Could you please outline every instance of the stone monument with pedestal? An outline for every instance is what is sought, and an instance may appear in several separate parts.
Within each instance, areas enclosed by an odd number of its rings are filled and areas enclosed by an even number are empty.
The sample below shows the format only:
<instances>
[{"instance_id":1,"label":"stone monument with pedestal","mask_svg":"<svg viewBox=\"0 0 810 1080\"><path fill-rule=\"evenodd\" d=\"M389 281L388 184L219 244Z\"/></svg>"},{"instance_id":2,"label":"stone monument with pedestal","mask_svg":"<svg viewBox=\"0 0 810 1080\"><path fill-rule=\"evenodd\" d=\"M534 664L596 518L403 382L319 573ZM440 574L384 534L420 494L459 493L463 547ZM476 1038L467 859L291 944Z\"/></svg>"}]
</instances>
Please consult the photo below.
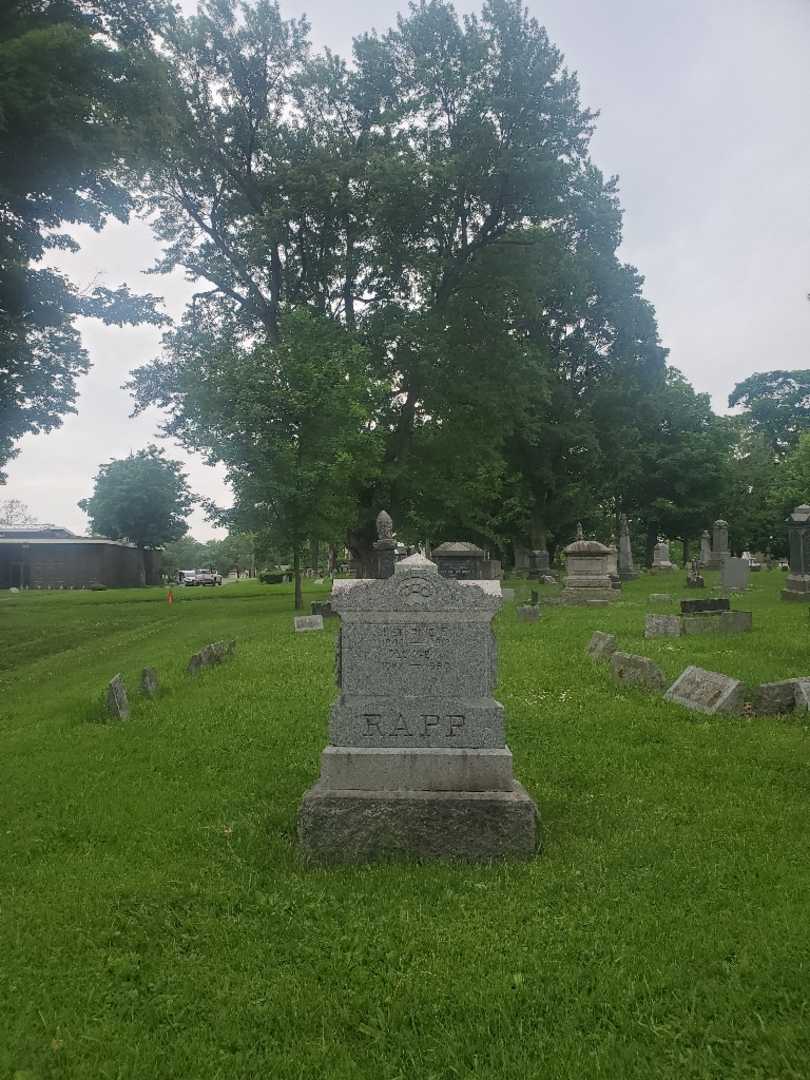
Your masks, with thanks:
<instances>
[{"instance_id":1,"label":"stone monument with pedestal","mask_svg":"<svg viewBox=\"0 0 810 1080\"><path fill-rule=\"evenodd\" d=\"M381 510L376 518L377 540L373 545L376 560L375 577L384 579L393 575L397 557L398 542L393 538L393 523L391 517L385 510Z\"/></svg>"},{"instance_id":2,"label":"stone monument with pedestal","mask_svg":"<svg viewBox=\"0 0 810 1080\"><path fill-rule=\"evenodd\" d=\"M621 514L620 521L618 556L618 576L621 581L630 581L638 578L638 572L635 570L629 531L629 524L626 514Z\"/></svg>"},{"instance_id":3,"label":"stone monument with pedestal","mask_svg":"<svg viewBox=\"0 0 810 1080\"><path fill-rule=\"evenodd\" d=\"M565 548L567 572L561 596L562 601L567 604L582 604L594 601L612 601L619 598L618 592L613 589L608 569L609 549L597 541L584 539L582 526L578 523L576 540Z\"/></svg>"},{"instance_id":4,"label":"stone monument with pedestal","mask_svg":"<svg viewBox=\"0 0 810 1080\"><path fill-rule=\"evenodd\" d=\"M799 505L788 518L788 533L790 570L780 597L784 600L810 602L810 505Z\"/></svg>"},{"instance_id":5,"label":"stone monument with pedestal","mask_svg":"<svg viewBox=\"0 0 810 1080\"><path fill-rule=\"evenodd\" d=\"M653 562L651 568L651 572L657 574L674 572L677 568L670 558L669 542L665 541L661 541L654 547Z\"/></svg>"},{"instance_id":6,"label":"stone monument with pedestal","mask_svg":"<svg viewBox=\"0 0 810 1080\"><path fill-rule=\"evenodd\" d=\"M531 580L538 580L551 575L549 552L545 549L532 549L529 554L529 567L528 578Z\"/></svg>"},{"instance_id":7,"label":"stone monument with pedestal","mask_svg":"<svg viewBox=\"0 0 810 1080\"><path fill-rule=\"evenodd\" d=\"M724 561L730 554L728 540L728 523L722 519L719 519L713 523L712 548L710 557L706 565L706 569L715 570L721 570Z\"/></svg>"},{"instance_id":8,"label":"stone monument with pedestal","mask_svg":"<svg viewBox=\"0 0 810 1080\"><path fill-rule=\"evenodd\" d=\"M300 844L310 859L327 862L361 862L387 856L493 858L510 855L529 857L537 851L537 806L512 776L512 756L505 740L503 707L492 696L497 677L496 643L490 624L502 601L499 581L450 580L439 575L435 563L417 555L398 562L393 575L385 580L336 580L330 603L341 619L336 668L340 694L331 711L329 744L322 754L320 779L303 797L298 822Z\"/></svg>"},{"instance_id":9,"label":"stone monument with pedestal","mask_svg":"<svg viewBox=\"0 0 810 1080\"><path fill-rule=\"evenodd\" d=\"M486 578L490 575L484 572L484 563L490 561L485 559L485 552L479 547L473 543L458 541L450 541L442 544L432 550L431 557L438 567L438 573L443 577L478 580Z\"/></svg>"}]
</instances>

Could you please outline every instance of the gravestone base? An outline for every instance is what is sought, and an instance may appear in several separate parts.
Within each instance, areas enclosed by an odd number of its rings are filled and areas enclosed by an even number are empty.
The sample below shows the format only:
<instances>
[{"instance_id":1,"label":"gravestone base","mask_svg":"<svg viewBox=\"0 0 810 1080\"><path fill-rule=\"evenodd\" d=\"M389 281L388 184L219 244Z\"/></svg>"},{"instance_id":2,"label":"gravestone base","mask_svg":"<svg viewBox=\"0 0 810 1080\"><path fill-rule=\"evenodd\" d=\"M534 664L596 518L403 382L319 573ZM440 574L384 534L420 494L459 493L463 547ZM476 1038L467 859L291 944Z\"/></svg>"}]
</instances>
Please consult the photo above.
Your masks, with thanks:
<instances>
[{"instance_id":1,"label":"gravestone base","mask_svg":"<svg viewBox=\"0 0 810 1080\"><path fill-rule=\"evenodd\" d=\"M561 602L567 605L584 605L593 601L601 601L612 602L620 598L619 593L612 588L587 588L565 587L560 594Z\"/></svg>"},{"instance_id":2,"label":"gravestone base","mask_svg":"<svg viewBox=\"0 0 810 1080\"><path fill-rule=\"evenodd\" d=\"M308 860L324 863L358 863L388 858L456 858L479 861L509 857L532 858L538 851L538 814L536 805L518 782L514 780L509 791L332 790L317 782L305 795L299 811L298 832L302 852Z\"/></svg>"},{"instance_id":3,"label":"gravestone base","mask_svg":"<svg viewBox=\"0 0 810 1080\"><path fill-rule=\"evenodd\" d=\"M789 601L810 602L810 575L791 575L786 579L785 586L781 593L781 597L783 601Z\"/></svg>"}]
</instances>

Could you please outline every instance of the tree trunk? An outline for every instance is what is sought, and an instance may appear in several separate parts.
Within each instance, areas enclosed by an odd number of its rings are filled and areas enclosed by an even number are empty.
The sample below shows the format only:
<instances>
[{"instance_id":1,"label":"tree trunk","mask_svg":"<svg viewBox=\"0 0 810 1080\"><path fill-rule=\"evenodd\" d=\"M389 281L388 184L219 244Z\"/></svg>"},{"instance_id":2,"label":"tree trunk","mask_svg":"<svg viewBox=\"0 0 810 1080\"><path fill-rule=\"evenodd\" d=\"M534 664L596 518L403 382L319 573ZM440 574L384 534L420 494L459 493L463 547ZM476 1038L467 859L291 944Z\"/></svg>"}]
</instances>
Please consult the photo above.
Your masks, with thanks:
<instances>
[{"instance_id":1,"label":"tree trunk","mask_svg":"<svg viewBox=\"0 0 810 1080\"><path fill-rule=\"evenodd\" d=\"M293 552L294 597L294 607L297 611L303 609L302 585L300 550L298 545L295 545Z\"/></svg>"},{"instance_id":2,"label":"tree trunk","mask_svg":"<svg viewBox=\"0 0 810 1080\"><path fill-rule=\"evenodd\" d=\"M531 524L530 529L530 543L531 549L540 551L547 550L547 530L545 518L546 496L546 492L543 492L542 496L535 500L532 510Z\"/></svg>"},{"instance_id":3,"label":"tree trunk","mask_svg":"<svg viewBox=\"0 0 810 1080\"><path fill-rule=\"evenodd\" d=\"M328 575L333 578L335 575L337 567L337 550L336 545L330 544L328 547Z\"/></svg>"},{"instance_id":4,"label":"tree trunk","mask_svg":"<svg viewBox=\"0 0 810 1080\"><path fill-rule=\"evenodd\" d=\"M349 530L347 537L347 547L352 558L360 564L360 577L375 577L375 556L372 535L368 530L361 528Z\"/></svg>"}]
</instances>

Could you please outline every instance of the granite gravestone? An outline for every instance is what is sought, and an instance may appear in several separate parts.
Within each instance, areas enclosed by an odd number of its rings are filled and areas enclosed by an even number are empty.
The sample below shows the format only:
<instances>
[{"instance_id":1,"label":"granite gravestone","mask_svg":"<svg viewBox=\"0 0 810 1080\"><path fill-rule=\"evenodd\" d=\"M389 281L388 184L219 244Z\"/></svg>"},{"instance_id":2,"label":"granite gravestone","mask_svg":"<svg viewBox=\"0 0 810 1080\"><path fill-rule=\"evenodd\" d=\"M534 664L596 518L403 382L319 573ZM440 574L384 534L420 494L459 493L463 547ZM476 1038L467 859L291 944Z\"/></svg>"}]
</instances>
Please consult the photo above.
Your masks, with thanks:
<instances>
[{"instance_id":1,"label":"granite gravestone","mask_svg":"<svg viewBox=\"0 0 810 1080\"><path fill-rule=\"evenodd\" d=\"M739 709L743 703L744 687L741 682L722 674L705 670L695 666L688 666L664 695L665 699L682 705L689 709L712 715L723 712L733 712Z\"/></svg>"},{"instance_id":2,"label":"granite gravestone","mask_svg":"<svg viewBox=\"0 0 810 1080\"><path fill-rule=\"evenodd\" d=\"M398 543L393 535L393 525L392 518L384 509L378 513L376 520L377 539L373 545L376 563L375 577L380 578L386 578L392 576L397 558Z\"/></svg>"},{"instance_id":3,"label":"granite gravestone","mask_svg":"<svg viewBox=\"0 0 810 1080\"><path fill-rule=\"evenodd\" d=\"M622 514L620 518L620 524L618 554L618 575L621 581L635 580L639 576L634 566L627 514Z\"/></svg>"},{"instance_id":4,"label":"granite gravestone","mask_svg":"<svg viewBox=\"0 0 810 1080\"><path fill-rule=\"evenodd\" d=\"M105 704L107 713L110 718L116 720L128 720L130 714L128 698L122 675L119 673L114 676L107 686L105 698Z\"/></svg>"},{"instance_id":5,"label":"granite gravestone","mask_svg":"<svg viewBox=\"0 0 810 1080\"><path fill-rule=\"evenodd\" d=\"M711 547L711 537L708 530L704 530L701 536L700 553L698 563L701 568L707 568L710 564L712 552Z\"/></svg>"},{"instance_id":6,"label":"granite gravestone","mask_svg":"<svg viewBox=\"0 0 810 1080\"><path fill-rule=\"evenodd\" d=\"M153 698L157 696L159 689L159 682L157 672L153 667L147 666L142 669L140 688L142 694L149 698Z\"/></svg>"},{"instance_id":7,"label":"granite gravestone","mask_svg":"<svg viewBox=\"0 0 810 1080\"><path fill-rule=\"evenodd\" d=\"M810 602L810 505L801 505L793 512L788 520L789 562L789 575L785 582L785 587L781 594L783 600Z\"/></svg>"},{"instance_id":8,"label":"granite gravestone","mask_svg":"<svg viewBox=\"0 0 810 1080\"><path fill-rule=\"evenodd\" d=\"M743 592L748 587L750 575L750 564L747 559L728 556L724 561L721 570L721 581L723 588L733 591Z\"/></svg>"},{"instance_id":9,"label":"granite gravestone","mask_svg":"<svg viewBox=\"0 0 810 1080\"><path fill-rule=\"evenodd\" d=\"M442 578L431 561L416 555L397 564L394 576L384 580L336 581L331 604L341 617L336 669L340 693L330 717L330 743L322 754L320 779L303 797L298 822L300 843L306 856L324 862L359 862L392 855L486 859L508 855L531 856L537 848L537 812L535 804L512 776L512 756L505 741L503 708L492 696L497 676L496 645L490 622L502 603L498 581L468 582Z\"/></svg>"},{"instance_id":10,"label":"granite gravestone","mask_svg":"<svg viewBox=\"0 0 810 1080\"><path fill-rule=\"evenodd\" d=\"M582 525L578 523L576 540L564 549L567 572L561 596L562 601L566 604L586 604L595 601L611 602L619 597L613 588L608 570L609 549L597 541L584 539Z\"/></svg>"},{"instance_id":11,"label":"granite gravestone","mask_svg":"<svg viewBox=\"0 0 810 1080\"><path fill-rule=\"evenodd\" d=\"M617 639L615 635L600 631L594 631L587 647L587 652L590 657L596 660L608 660L617 650Z\"/></svg>"},{"instance_id":12,"label":"granite gravestone","mask_svg":"<svg viewBox=\"0 0 810 1080\"><path fill-rule=\"evenodd\" d=\"M669 545L667 541L662 541L657 543L654 549L652 566L650 567L652 573L669 573L676 570L675 564L671 562Z\"/></svg>"},{"instance_id":13,"label":"granite gravestone","mask_svg":"<svg viewBox=\"0 0 810 1080\"><path fill-rule=\"evenodd\" d=\"M296 633L315 631L322 631L324 628L323 616L320 614L314 614L307 616L298 616L294 617L294 629Z\"/></svg>"},{"instance_id":14,"label":"granite gravestone","mask_svg":"<svg viewBox=\"0 0 810 1080\"><path fill-rule=\"evenodd\" d=\"M713 523L712 538L712 550L705 568L713 570L720 570L725 560L730 554L728 543L728 533L729 527L727 522L722 519L718 519Z\"/></svg>"}]
</instances>

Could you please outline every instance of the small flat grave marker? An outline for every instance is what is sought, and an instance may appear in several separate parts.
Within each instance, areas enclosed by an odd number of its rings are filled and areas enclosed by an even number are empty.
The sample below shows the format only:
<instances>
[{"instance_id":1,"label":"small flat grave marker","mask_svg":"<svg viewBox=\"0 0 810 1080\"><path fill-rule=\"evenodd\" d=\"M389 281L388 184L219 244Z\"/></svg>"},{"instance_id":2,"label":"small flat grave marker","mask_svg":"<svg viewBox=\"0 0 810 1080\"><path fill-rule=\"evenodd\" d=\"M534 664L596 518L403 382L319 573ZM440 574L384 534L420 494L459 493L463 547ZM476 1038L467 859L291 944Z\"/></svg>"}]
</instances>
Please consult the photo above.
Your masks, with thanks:
<instances>
[{"instance_id":1,"label":"small flat grave marker","mask_svg":"<svg viewBox=\"0 0 810 1080\"><path fill-rule=\"evenodd\" d=\"M298 616L294 618L294 628L296 633L312 631L322 631L324 628L323 616L319 614L305 616Z\"/></svg>"},{"instance_id":2,"label":"small flat grave marker","mask_svg":"<svg viewBox=\"0 0 810 1080\"><path fill-rule=\"evenodd\" d=\"M648 598L651 603L668 603L672 601L672 597L671 594L661 593L651 593Z\"/></svg>"},{"instance_id":3,"label":"small flat grave marker","mask_svg":"<svg viewBox=\"0 0 810 1080\"><path fill-rule=\"evenodd\" d=\"M682 705L689 709L711 715L737 711L742 704L744 692L743 684L739 681L719 673L708 671L693 665L686 668L664 695L665 699Z\"/></svg>"},{"instance_id":4,"label":"small flat grave marker","mask_svg":"<svg viewBox=\"0 0 810 1080\"><path fill-rule=\"evenodd\" d=\"M610 658L611 673L618 682L633 684L652 689L661 689L665 684L665 677L660 668L650 659L643 656L616 651Z\"/></svg>"},{"instance_id":5,"label":"small flat grave marker","mask_svg":"<svg viewBox=\"0 0 810 1080\"><path fill-rule=\"evenodd\" d=\"M801 680L790 679L781 681L761 684L754 690L753 701L754 711L759 714L783 714L793 711L796 703L796 683Z\"/></svg>"},{"instance_id":6,"label":"small flat grave marker","mask_svg":"<svg viewBox=\"0 0 810 1080\"><path fill-rule=\"evenodd\" d=\"M683 630L681 617L677 615L657 614L646 614L645 620L644 638L677 637L681 636Z\"/></svg>"},{"instance_id":7,"label":"small flat grave marker","mask_svg":"<svg viewBox=\"0 0 810 1080\"><path fill-rule=\"evenodd\" d=\"M795 707L798 712L810 712L810 678L800 678L795 680L794 687L794 697Z\"/></svg>"},{"instance_id":8,"label":"small flat grave marker","mask_svg":"<svg viewBox=\"0 0 810 1080\"><path fill-rule=\"evenodd\" d=\"M687 614L717 611L730 611L730 600L727 598L703 598L701 599L682 599L680 602L680 609L682 614Z\"/></svg>"},{"instance_id":9,"label":"small flat grave marker","mask_svg":"<svg viewBox=\"0 0 810 1080\"><path fill-rule=\"evenodd\" d=\"M537 622L540 617L540 611L537 606L529 605L518 606L516 610L518 621L525 622Z\"/></svg>"}]
</instances>

